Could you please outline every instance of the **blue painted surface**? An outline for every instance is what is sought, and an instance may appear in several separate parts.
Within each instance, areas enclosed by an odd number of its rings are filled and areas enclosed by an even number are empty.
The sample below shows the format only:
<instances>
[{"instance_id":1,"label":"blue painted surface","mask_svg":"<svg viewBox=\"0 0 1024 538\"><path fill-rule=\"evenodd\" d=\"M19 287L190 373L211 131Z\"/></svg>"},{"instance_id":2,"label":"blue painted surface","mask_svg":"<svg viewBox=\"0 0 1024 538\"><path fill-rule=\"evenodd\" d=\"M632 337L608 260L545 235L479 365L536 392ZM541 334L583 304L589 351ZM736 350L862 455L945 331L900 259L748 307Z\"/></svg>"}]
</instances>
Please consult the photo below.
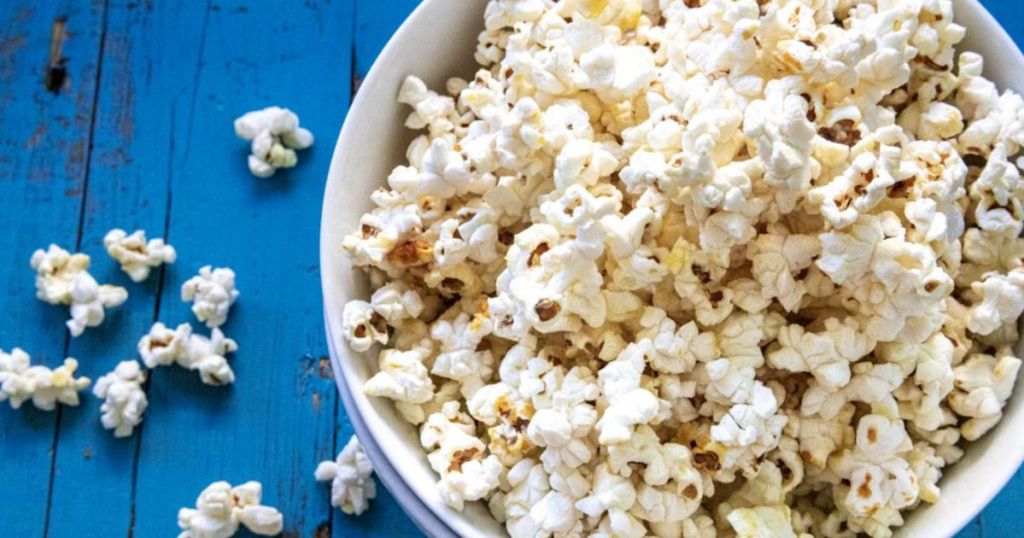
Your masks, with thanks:
<instances>
[{"instance_id":1,"label":"blue painted surface","mask_svg":"<svg viewBox=\"0 0 1024 538\"><path fill-rule=\"evenodd\" d=\"M384 489L367 514L355 519L329 508L327 486L312 480L315 463L336 453L352 433L328 372L320 311L317 266L319 202L334 143L354 87L417 0L193 1L111 0L39 2L0 0L0 253L0 348L23 347L37 360L53 366L69 354L80 359L83 373L95 378L135 353L135 343L155 319L173 324L192 319L187 305L178 300L179 285L205 263L235 267L242 296L224 330L242 346L231 360L239 381L233 387L218 389L202 385L193 374L169 367L152 372L148 390L151 404L142 428L130 439L115 439L98 425L98 402L88 395L83 406L51 413L0 406L0 536L104 537L176 535L176 509L191 504L204 485L218 479L263 481L266 501L284 511L287 536L408 536L420 534ZM99 328L71 341L62 327L67 310L35 301L28 256L51 241L94 255L93 273L102 280L128 286L132 297ZM302 153L298 167L269 182L250 177L244 165L246 146L231 133L231 120L242 112L271 103L294 108L318 138L317 146ZM140 285L131 284L102 251L102 235L113 226L147 229L151 236L166 236L179 250L179 262ZM1007 488L959 537L1024 536L1024 521L1016 514L1024 501L1024 474L1019 473ZM57 93L46 91L41 78L49 53L53 19L66 15L68 35L61 54L68 59L68 81ZM1020 2L984 1L1019 42L1024 42L1024 7Z\"/></svg>"}]
</instances>

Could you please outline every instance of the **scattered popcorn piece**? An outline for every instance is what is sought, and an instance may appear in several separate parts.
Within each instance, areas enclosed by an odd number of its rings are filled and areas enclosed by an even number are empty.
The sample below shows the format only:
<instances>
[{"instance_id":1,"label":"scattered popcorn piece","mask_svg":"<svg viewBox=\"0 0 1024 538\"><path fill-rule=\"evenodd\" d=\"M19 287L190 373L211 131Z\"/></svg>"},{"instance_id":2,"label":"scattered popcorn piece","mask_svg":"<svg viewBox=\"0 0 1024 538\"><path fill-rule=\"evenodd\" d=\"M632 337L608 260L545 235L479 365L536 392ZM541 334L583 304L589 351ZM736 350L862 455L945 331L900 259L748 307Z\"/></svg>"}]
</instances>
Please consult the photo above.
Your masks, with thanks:
<instances>
[{"instance_id":1,"label":"scattered popcorn piece","mask_svg":"<svg viewBox=\"0 0 1024 538\"><path fill-rule=\"evenodd\" d=\"M144 364L151 369L176 363L188 368L188 360L187 345L192 336L192 326L188 323L181 324L173 331L160 322L156 322L151 328L148 334L141 339L137 347Z\"/></svg>"},{"instance_id":2,"label":"scattered popcorn piece","mask_svg":"<svg viewBox=\"0 0 1024 538\"><path fill-rule=\"evenodd\" d=\"M210 266L204 266L199 270L199 274L185 282L182 286L181 293L182 301L193 302L192 310L199 321L204 322L210 329L218 327L226 322L230 307L234 304L239 294L235 287L235 272L229 268L220 268L214 269Z\"/></svg>"},{"instance_id":3,"label":"scattered popcorn piece","mask_svg":"<svg viewBox=\"0 0 1024 538\"><path fill-rule=\"evenodd\" d=\"M38 298L48 303L70 305L71 318L65 323L73 337L77 337L84 333L86 328L99 326L105 320L105 309L119 306L127 300L127 290L121 287L109 285L100 285L88 272L90 258L83 254L72 254L52 243L46 251L36 250L31 259L31 266L37 273L35 281Z\"/></svg>"},{"instance_id":4,"label":"scattered popcorn piece","mask_svg":"<svg viewBox=\"0 0 1024 538\"><path fill-rule=\"evenodd\" d=\"M262 505L262 486L259 482L251 481L233 488L228 482L219 481L211 484L201 492L196 501L196 508L181 508L178 514L178 526L183 530L177 538L227 538L235 535L241 525L254 534L264 536L275 536L283 531L283 516L276 508Z\"/></svg>"},{"instance_id":5,"label":"scattered popcorn piece","mask_svg":"<svg viewBox=\"0 0 1024 538\"><path fill-rule=\"evenodd\" d=\"M43 301L55 305L71 303L72 282L77 275L88 270L90 263L89 256L82 254L72 254L52 243L47 250L36 250L31 257L31 266L36 272L35 284L38 298Z\"/></svg>"},{"instance_id":6,"label":"scattered popcorn piece","mask_svg":"<svg viewBox=\"0 0 1024 538\"><path fill-rule=\"evenodd\" d=\"M214 328L209 337L194 333L190 324L186 323L180 324L173 332L162 323L158 322L151 327L151 331L139 341L138 350L147 368L176 364L184 368L198 371L202 380L205 384L217 386L234 383L235 375L225 356L238 350L238 345L234 340L227 338L219 328Z\"/></svg>"},{"instance_id":7,"label":"scattered popcorn piece","mask_svg":"<svg viewBox=\"0 0 1024 538\"><path fill-rule=\"evenodd\" d=\"M128 274L134 282L142 282L147 278L153 269L163 264L172 264L176 259L176 252L174 248L166 243L161 239L154 239L147 241L144 231L138 230L129 235L122 229L113 229L104 236L104 245L109 255L119 263L123 271Z\"/></svg>"},{"instance_id":8,"label":"scattered popcorn piece","mask_svg":"<svg viewBox=\"0 0 1024 538\"><path fill-rule=\"evenodd\" d=\"M273 106L260 110L248 112L234 121L235 132L238 137L251 142L251 154L248 158L248 166L253 175L263 178L270 177L280 168L290 168L296 166L297 158L295 150L309 148L313 143L313 136L311 132L299 126L299 117L288 109Z\"/></svg>"},{"instance_id":9,"label":"scattered popcorn piece","mask_svg":"<svg viewBox=\"0 0 1024 538\"><path fill-rule=\"evenodd\" d=\"M39 365L31 366L29 354L16 347L9 354L0 349L0 401L9 400L12 408L17 409L27 400L31 400L34 406L40 410L51 411L55 409L57 403L73 406L80 404L78 392L87 388L90 383L89 377L74 377L79 362L73 358L67 358L62 365L54 369Z\"/></svg>"},{"instance_id":10,"label":"scattered popcorn piece","mask_svg":"<svg viewBox=\"0 0 1024 538\"><path fill-rule=\"evenodd\" d=\"M113 371L99 378L94 386L93 391L96 396L104 399L101 409L101 421L105 429L113 429L115 437L126 437L131 435L135 427L141 424L148 402L142 386L147 377L136 360L120 362Z\"/></svg>"},{"instance_id":11,"label":"scattered popcorn piece","mask_svg":"<svg viewBox=\"0 0 1024 538\"><path fill-rule=\"evenodd\" d=\"M315 478L319 481L331 481L331 504L347 514L354 515L360 515L369 508L369 500L376 497L376 485L372 477L374 467L364 452L357 437L353 435L340 453L335 461L325 461L320 463L315 470Z\"/></svg>"},{"instance_id":12,"label":"scattered popcorn piece","mask_svg":"<svg viewBox=\"0 0 1024 538\"><path fill-rule=\"evenodd\" d=\"M99 285L89 273L83 272L75 276L71 284L71 304L70 309L71 319L65 323L73 337L81 336L87 327L97 327L105 320L105 309L119 306L125 302L128 296L127 291L123 287L107 285Z\"/></svg>"}]
</instances>

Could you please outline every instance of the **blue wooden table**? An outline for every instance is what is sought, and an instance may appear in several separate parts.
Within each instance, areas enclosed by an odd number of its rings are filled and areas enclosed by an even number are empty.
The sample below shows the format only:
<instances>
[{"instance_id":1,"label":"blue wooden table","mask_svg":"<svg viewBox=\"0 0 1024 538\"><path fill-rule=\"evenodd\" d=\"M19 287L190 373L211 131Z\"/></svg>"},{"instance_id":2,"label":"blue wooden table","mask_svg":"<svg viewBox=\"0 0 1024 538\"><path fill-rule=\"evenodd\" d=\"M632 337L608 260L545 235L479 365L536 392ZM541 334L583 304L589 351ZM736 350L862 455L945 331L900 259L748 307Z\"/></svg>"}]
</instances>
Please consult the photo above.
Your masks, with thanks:
<instances>
[{"instance_id":1,"label":"blue wooden table","mask_svg":"<svg viewBox=\"0 0 1024 538\"><path fill-rule=\"evenodd\" d=\"M416 0L199 1L109 0L0 0L0 348L23 347L38 361L54 366L67 355L79 358L82 372L94 379L136 354L135 344L155 320L171 324L194 320L178 296L181 283L204 264L234 267L242 295L224 330L241 345L231 361L238 383L224 389L202 385L195 374L175 367L153 370L148 387L150 404L143 426L129 439L116 439L99 425L99 401L87 394L82 406L41 413L28 405L16 412L0 404L0 537L163 537L176 535L177 508L192 505L198 492L214 479L263 481L265 501L284 512L286 537L419 534L383 489L367 514L355 519L329 507L327 485L313 481L315 464L336 454L352 432L331 377L321 319L317 249L321 194L335 140L352 95L387 38L416 4ZM28 259L33 250L53 242L92 255L97 279L129 287L130 301L111 312L103 325L72 341L63 326L68 310L36 301ZM273 104L293 108L318 138L315 147L301 153L299 166L269 181L252 178L244 165L248 146L234 137L231 121L243 112ZM166 237L179 251L178 262L143 285L132 285L104 253L101 237L112 227L145 229L151 237ZM1024 536L1024 476L1020 475L961 536ZM987 0L989 6L1019 40L1024 41L1024 10L1018 2ZM47 64L64 57L63 69L45 78Z\"/></svg>"}]
</instances>

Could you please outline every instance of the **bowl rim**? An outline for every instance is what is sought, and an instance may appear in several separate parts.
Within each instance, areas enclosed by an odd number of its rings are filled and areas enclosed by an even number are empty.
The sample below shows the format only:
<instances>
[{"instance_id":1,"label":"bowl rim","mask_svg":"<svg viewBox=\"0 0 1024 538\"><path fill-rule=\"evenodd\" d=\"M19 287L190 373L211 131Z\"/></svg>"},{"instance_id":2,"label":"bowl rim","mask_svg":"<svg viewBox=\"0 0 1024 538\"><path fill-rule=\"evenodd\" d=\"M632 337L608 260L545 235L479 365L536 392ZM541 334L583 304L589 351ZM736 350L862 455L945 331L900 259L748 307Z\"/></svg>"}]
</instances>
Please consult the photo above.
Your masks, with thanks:
<instances>
[{"instance_id":1,"label":"bowl rim","mask_svg":"<svg viewBox=\"0 0 1024 538\"><path fill-rule=\"evenodd\" d=\"M328 215L334 208L328 195L334 182L339 181L339 172L343 167L344 147L360 142L351 121L353 112L365 107L370 98L368 89L376 86L383 75L382 60L392 56L402 37L413 31L428 10L436 9L444 0L422 0L390 37L364 78L361 92L357 92L350 105L336 143L328 174L322 208L320 238L320 268L325 330L332 367L345 410L380 480L419 528L429 536L454 537L459 535L445 520L452 516L451 510L425 502L401 474L384 449L378 444L362 414L363 410L353 396L332 331L332 311L339 312L346 302L327 293L329 277L333 274L327 269L331 246L329 242ZM1011 454L1000 454L1007 471L1003 476L989 477L976 484L962 509L951 515L948 526L951 536L965 528L1002 490L1024 463L1024 447ZM954 0L959 23L964 10L977 17L992 34L988 39L997 41L1004 54L1012 56L1014 64L1024 66L1024 57L1019 46L998 21L978 0ZM1018 384L1012 398L1024 397L1020 392L1024 391ZM908 517L922 510L918 507L906 513ZM902 527L894 529L897 536L902 535ZM1024 87L1013 88L1024 96ZM1000 91L1008 88L1005 84L999 84ZM374 348L370 353L374 356L378 349ZM986 61L986 71L992 66Z\"/></svg>"}]
</instances>

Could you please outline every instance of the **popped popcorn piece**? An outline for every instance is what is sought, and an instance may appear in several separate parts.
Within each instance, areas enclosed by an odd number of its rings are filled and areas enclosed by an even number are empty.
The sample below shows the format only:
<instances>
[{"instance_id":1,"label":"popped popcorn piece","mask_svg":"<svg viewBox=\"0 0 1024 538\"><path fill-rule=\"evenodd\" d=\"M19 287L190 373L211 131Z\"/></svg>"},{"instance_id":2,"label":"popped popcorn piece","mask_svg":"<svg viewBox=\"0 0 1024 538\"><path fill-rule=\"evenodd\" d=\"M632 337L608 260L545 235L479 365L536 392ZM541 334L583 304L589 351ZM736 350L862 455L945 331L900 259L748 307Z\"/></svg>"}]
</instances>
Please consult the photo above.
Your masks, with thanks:
<instances>
[{"instance_id":1,"label":"popped popcorn piece","mask_svg":"<svg viewBox=\"0 0 1024 538\"><path fill-rule=\"evenodd\" d=\"M88 272L90 258L83 254L72 254L52 243L46 251L40 250L35 251L31 259L31 266L36 272L35 284L37 289L37 297L47 303L70 305L70 319L65 323L73 337L77 337L84 333L86 328L99 326L105 320L105 309L119 306L127 300L127 290L121 287L109 285L100 285Z\"/></svg>"},{"instance_id":2,"label":"popped popcorn piece","mask_svg":"<svg viewBox=\"0 0 1024 538\"><path fill-rule=\"evenodd\" d=\"M632 434L634 426L649 423L657 417L662 403L653 393L640 387L640 383L645 361L644 355L652 345L648 342L645 344L630 344L618 357L599 372L600 383L604 397L608 402L608 406L597 422L596 429L600 432L599 441L603 446L626 442Z\"/></svg>"},{"instance_id":3,"label":"popped popcorn piece","mask_svg":"<svg viewBox=\"0 0 1024 538\"><path fill-rule=\"evenodd\" d=\"M86 327L98 327L105 320L105 309L119 306L127 300L127 290L119 286L99 285L89 273L81 272L74 277L71 283L70 297L71 301L70 312L71 318L65 323L72 336L77 337L84 333Z\"/></svg>"},{"instance_id":4,"label":"popped popcorn piece","mask_svg":"<svg viewBox=\"0 0 1024 538\"><path fill-rule=\"evenodd\" d=\"M949 397L950 408L957 414L968 418L960 428L965 439L972 441L980 437L994 426L1002 416L1002 410L1013 389L1021 363L1019 359L1010 354L1008 350L1002 350L997 357L983 354L972 355L961 365L954 369L954 384L956 389Z\"/></svg>"},{"instance_id":5,"label":"popped popcorn piece","mask_svg":"<svg viewBox=\"0 0 1024 538\"><path fill-rule=\"evenodd\" d=\"M175 364L187 369L198 371L202 380L205 384L217 386L234 383L235 375L225 356L238 350L238 345L233 339L227 338L219 328L214 328L209 337L194 333L190 324L182 323L173 331L160 322L156 322L151 328L150 332L141 339L137 347L145 365L150 368Z\"/></svg>"},{"instance_id":6,"label":"popped popcorn piece","mask_svg":"<svg viewBox=\"0 0 1024 538\"><path fill-rule=\"evenodd\" d=\"M233 487L227 482L219 481L211 484L202 491L196 501L196 508L181 508L178 513L178 526L183 530L177 538L226 538L236 535L241 525L254 534L264 536L273 536L281 533L283 526L283 516L276 508L262 505L262 486L260 482L252 481Z\"/></svg>"},{"instance_id":7,"label":"popped popcorn piece","mask_svg":"<svg viewBox=\"0 0 1024 538\"><path fill-rule=\"evenodd\" d=\"M188 343L192 336L193 327L188 323L181 323L173 331L160 322L156 322L151 328L148 334L140 340L137 347L144 364L151 369L176 363L186 368L190 366L187 349Z\"/></svg>"},{"instance_id":8,"label":"popped popcorn piece","mask_svg":"<svg viewBox=\"0 0 1024 538\"><path fill-rule=\"evenodd\" d=\"M371 462L364 452L357 437L353 435L334 461L325 461L318 464L314 474L317 481L331 481L331 504L347 514L359 516L369 508L369 500L376 498L376 484L372 477L374 469Z\"/></svg>"},{"instance_id":9,"label":"popped popcorn piece","mask_svg":"<svg viewBox=\"0 0 1024 538\"><path fill-rule=\"evenodd\" d=\"M182 301L193 302L192 311L200 322L204 322L211 329L218 327L226 322L229 309L235 302L239 294L235 287L235 272L229 268L213 268L208 265L200 269L198 275L191 278L182 285L181 292Z\"/></svg>"},{"instance_id":10,"label":"popped popcorn piece","mask_svg":"<svg viewBox=\"0 0 1024 538\"><path fill-rule=\"evenodd\" d=\"M777 506L759 506L751 508L740 508L730 512L727 519L739 538L797 538L798 534L794 532L791 520L791 511L788 506L781 505Z\"/></svg>"},{"instance_id":11,"label":"popped popcorn piece","mask_svg":"<svg viewBox=\"0 0 1024 538\"><path fill-rule=\"evenodd\" d=\"M427 351L421 348L405 351L401 351L390 349L381 351L378 359L380 370L365 384L364 391L371 396L386 397L396 401L420 404L429 401L433 396L434 385L423 362L427 357Z\"/></svg>"},{"instance_id":12,"label":"popped popcorn piece","mask_svg":"<svg viewBox=\"0 0 1024 538\"><path fill-rule=\"evenodd\" d=\"M93 388L93 393L99 398L103 398L104 402L101 407L101 422L105 429L114 430L115 437L125 437L130 436L143 419L143 415L149 403L142 385L147 378L136 360L121 361L113 371L99 378Z\"/></svg>"},{"instance_id":13,"label":"popped popcorn piece","mask_svg":"<svg viewBox=\"0 0 1024 538\"><path fill-rule=\"evenodd\" d=\"M271 177L278 169L294 167L297 163L297 156L295 150L309 148L314 140L311 132L299 126L299 117L289 109L272 106L259 110L248 112L234 121L234 127L237 137L251 142L251 153L248 158L248 166L251 174L262 178Z\"/></svg>"},{"instance_id":14,"label":"popped popcorn piece","mask_svg":"<svg viewBox=\"0 0 1024 538\"><path fill-rule=\"evenodd\" d=\"M79 402L78 392L87 388L91 379L84 377L74 377L79 363L75 358L67 358L61 366L53 369L40 365L31 366L29 355L19 348L14 348L9 354L0 350L0 401L9 400L12 408L17 410L25 401L31 400L34 406L40 410L51 411L55 409L58 402L65 405L77 406Z\"/></svg>"},{"instance_id":15,"label":"popped popcorn piece","mask_svg":"<svg viewBox=\"0 0 1024 538\"><path fill-rule=\"evenodd\" d=\"M163 264L172 264L176 259L176 252L173 247L165 243L163 239L154 239L147 241L144 231L138 230L129 235L122 229L113 229L104 236L103 242L108 254L118 262L124 272L128 274L134 282L142 282L150 275L151 270Z\"/></svg>"},{"instance_id":16,"label":"popped popcorn piece","mask_svg":"<svg viewBox=\"0 0 1024 538\"><path fill-rule=\"evenodd\" d=\"M861 418L857 426L855 446L843 452L832 467L840 477L849 480L850 484L841 508L848 510L853 518L878 518L888 512L898 514L899 510L914 503L918 499L919 489L918 481L906 460L900 456L913 448L902 421L878 415L868 415Z\"/></svg>"},{"instance_id":17,"label":"popped popcorn piece","mask_svg":"<svg viewBox=\"0 0 1024 538\"><path fill-rule=\"evenodd\" d=\"M90 263L90 257L84 254L72 254L52 243L47 250L36 250L31 257L30 266L36 271L35 284L38 298L43 301L55 305L72 303L71 297L72 283L76 276L88 270Z\"/></svg>"},{"instance_id":18,"label":"popped popcorn piece","mask_svg":"<svg viewBox=\"0 0 1024 538\"><path fill-rule=\"evenodd\" d=\"M367 351L374 343L387 344L389 336L387 322L385 318L377 312L372 304L361 301L351 301L345 305L343 312L343 321L344 335L355 351Z\"/></svg>"},{"instance_id":19,"label":"popped popcorn piece","mask_svg":"<svg viewBox=\"0 0 1024 538\"><path fill-rule=\"evenodd\" d=\"M210 337L194 334L190 336L185 347L185 357L183 366L199 372L202 382L209 385L219 386L234 383L235 375L227 361L226 354L237 352L238 346L234 340L227 338L219 328L214 328Z\"/></svg>"},{"instance_id":20,"label":"popped popcorn piece","mask_svg":"<svg viewBox=\"0 0 1024 538\"><path fill-rule=\"evenodd\" d=\"M967 327L973 332L980 335L987 335L991 334L1004 325L1010 323L1015 323L1024 311L1024 270L1016 269L1006 274L990 273L981 280L972 284L972 289L982 300L970 310L970 316Z\"/></svg>"}]
</instances>

